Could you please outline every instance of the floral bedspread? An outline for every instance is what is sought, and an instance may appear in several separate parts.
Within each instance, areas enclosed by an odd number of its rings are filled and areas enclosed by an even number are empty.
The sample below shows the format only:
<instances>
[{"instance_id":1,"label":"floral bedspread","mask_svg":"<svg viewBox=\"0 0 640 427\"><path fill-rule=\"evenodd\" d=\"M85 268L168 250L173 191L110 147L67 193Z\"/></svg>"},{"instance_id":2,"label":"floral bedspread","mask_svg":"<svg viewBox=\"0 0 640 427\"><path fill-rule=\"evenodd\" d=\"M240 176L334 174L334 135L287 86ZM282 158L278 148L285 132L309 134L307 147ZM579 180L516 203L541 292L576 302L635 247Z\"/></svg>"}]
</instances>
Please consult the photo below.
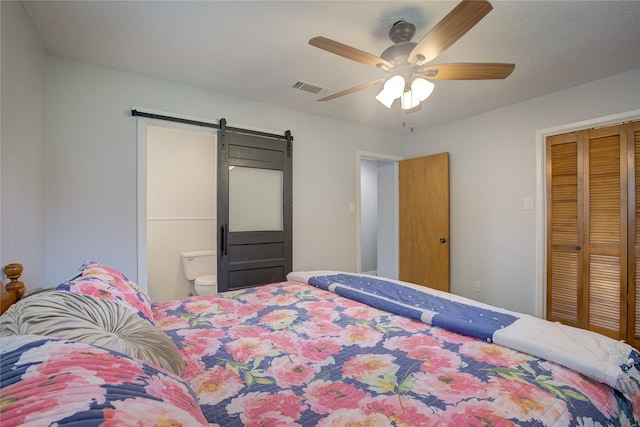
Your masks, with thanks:
<instances>
[{"instance_id":1,"label":"floral bedspread","mask_svg":"<svg viewBox=\"0 0 640 427\"><path fill-rule=\"evenodd\" d=\"M334 426L351 424L378 426L440 426L444 425L487 426L592 426L638 425L640 396L628 396L561 366L532 356L386 312L300 282L285 282L211 296L156 303L153 307L155 321L177 344L186 362L184 377L194 389L203 412L209 422L227 426L245 425Z\"/></svg>"},{"instance_id":2,"label":"floral bedspread","mask_svg":"<svg viewBox=\"0 0 640 427\"><path fill-rule=\"evenodd\" d=\"M2 336L2 344L0 387L0 423L3 427L26 426L207 426L206 422L197 404L190 388L182 379L166 371L120 353L78 342L33 335Z\"/></svg>"}]
</instances>

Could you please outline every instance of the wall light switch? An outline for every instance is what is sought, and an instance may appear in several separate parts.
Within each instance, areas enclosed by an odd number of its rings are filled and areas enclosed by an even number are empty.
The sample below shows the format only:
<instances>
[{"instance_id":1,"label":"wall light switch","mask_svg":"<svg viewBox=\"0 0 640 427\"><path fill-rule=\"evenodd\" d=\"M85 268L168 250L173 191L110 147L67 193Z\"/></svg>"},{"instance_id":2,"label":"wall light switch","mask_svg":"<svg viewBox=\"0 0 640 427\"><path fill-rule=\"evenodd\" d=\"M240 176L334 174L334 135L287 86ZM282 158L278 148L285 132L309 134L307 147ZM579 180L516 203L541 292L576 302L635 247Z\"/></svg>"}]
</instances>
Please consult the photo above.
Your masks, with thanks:
<instances>
[{"instance_id":1,"label":"wall light switch","mask_svg":"<svg viewBox=\"0 0 640 427\"><path fill-rule=\"evenodd\" d=\"M350 202L348 208L348 212L351 213L355 213L355 204L354 202Z\"/></svg>"},{"instance_id":2,"label":"wall light switch","mask_svg":"<svg viewBox=\"0 0 640 427\"><path fill-rule=\"evenodd\" d=\"M533 199L531 198L524 198L523 203L523 207L525 210L529 210L533 209Z\"/></svg>"}]
</instances>

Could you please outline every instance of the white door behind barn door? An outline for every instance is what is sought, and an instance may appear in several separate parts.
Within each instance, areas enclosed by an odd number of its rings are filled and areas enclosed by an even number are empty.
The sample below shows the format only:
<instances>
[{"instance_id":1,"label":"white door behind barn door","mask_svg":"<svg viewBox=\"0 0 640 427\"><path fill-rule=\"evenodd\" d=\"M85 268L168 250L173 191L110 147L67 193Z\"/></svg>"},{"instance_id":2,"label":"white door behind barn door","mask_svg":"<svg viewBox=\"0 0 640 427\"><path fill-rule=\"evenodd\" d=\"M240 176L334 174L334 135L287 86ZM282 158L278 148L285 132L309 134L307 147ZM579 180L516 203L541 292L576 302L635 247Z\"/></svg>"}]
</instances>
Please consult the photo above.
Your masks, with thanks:
<instances>
[{"instance_id":1,"label":"white door behind barn door","mask_svg":"<svg viewBox=\"0 0 640 427\"><path fill-rule=\"evenodd\" d=\"M146 155L146 238L144 243L146 250L146 270L148 293L153 301L169 300L189 296L190 286L183 273L180 254L185 251L216 249L216 134L200 127L147 126ZM216 265L212 264L211 271L215 273Z\"/></svg>"}]
</instances>

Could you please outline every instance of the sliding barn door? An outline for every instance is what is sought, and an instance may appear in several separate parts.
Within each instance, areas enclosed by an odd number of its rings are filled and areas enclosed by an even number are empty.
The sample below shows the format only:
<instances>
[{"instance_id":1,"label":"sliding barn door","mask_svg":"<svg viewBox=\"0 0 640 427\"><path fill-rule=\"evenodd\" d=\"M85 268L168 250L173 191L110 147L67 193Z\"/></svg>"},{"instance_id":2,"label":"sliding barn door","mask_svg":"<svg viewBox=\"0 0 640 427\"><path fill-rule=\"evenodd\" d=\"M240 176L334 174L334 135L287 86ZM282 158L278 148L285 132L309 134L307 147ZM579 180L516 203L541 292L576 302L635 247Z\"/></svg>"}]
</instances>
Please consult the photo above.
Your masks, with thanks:
<instances>
[{"instance_id":1,"label":"sliding barn door","mask_svg":"<svg viewBox=\"0 0 640 427\"><path fill-rule=\"evenodd\" d=\"M292 268L292 173L291 140L272 138L228 131L223 128L219 131L218 148L218 290L223 291L282 281Z\"/></svg>"},{"instance_id":2,"label":"sliding barn door","mask_svg":"<svg viewBox=\"0 0 640 427\"><path fill-rule=\"evenodd\" d=\"M433 155L406 160L399 162L399 244L400 248L399 261L399 276L400 280L414 283L449 292L450 271L449 250L449 158L447 152Z\"/></svg>"}]
</instances>

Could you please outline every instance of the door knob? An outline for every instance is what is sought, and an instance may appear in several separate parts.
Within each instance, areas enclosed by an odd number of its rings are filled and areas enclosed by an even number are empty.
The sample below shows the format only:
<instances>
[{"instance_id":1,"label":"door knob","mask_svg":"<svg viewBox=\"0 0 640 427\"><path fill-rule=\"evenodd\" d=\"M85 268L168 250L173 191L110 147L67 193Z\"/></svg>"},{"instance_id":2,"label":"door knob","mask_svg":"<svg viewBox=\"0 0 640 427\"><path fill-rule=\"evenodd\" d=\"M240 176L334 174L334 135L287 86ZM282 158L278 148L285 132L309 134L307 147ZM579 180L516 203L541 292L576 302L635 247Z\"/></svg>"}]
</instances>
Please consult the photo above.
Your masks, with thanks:
<instances>
[{"instance_id":1,"label":"door knob","mask_svg":"<svg viewBox=\"0 0 640 427\"><path fill-rule=\"evenodd\" d=\"M444 238L440 238L439 241L441 244L447 243L446 242L446 238L442 237Z\"/></svg>"},{"instance_id":2,"label":"door knob","mask_svg":"<svg viewBox=\"0 0 640 427\"><path fill-rule=\"evenodd\" d=\"M575 248L578 252L579 251L581 250L581 246L577 245L576 244Z\"/></svg>"}]
</instances>

